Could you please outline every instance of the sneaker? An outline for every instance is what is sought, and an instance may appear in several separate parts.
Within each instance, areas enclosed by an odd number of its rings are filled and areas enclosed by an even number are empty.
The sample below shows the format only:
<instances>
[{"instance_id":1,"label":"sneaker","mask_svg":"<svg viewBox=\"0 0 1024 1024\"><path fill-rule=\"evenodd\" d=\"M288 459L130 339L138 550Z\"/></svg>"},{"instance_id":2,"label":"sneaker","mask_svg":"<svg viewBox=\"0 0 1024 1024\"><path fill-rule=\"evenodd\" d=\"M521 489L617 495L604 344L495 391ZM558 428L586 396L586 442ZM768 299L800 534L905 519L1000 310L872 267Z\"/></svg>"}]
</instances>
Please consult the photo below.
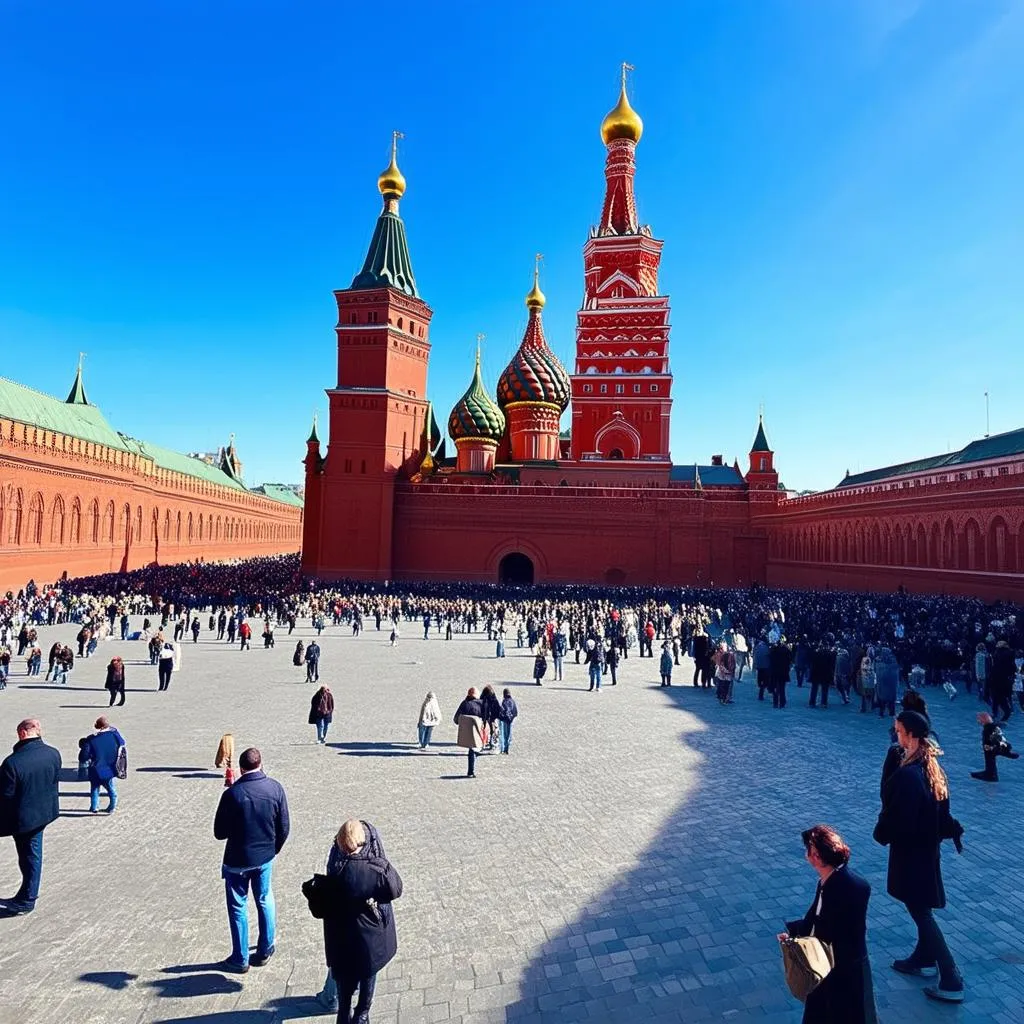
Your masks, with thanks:
<instances>
[{"instance_id":1,"label":"sneaker","mask_svg":"<svg viewBox=\"0 0 1024 1024\"><path fill-rule=\"evenodd\" d=\"M256 967L264 966L275 953L275 947L271 946L263 955L258 953L250 958L250 962L251 966Z\"/></svg>"},{"instance_id":2,"label":"sneaker","mask_svg":"<svg viewBox=\"0 0 1024 1024\"><path fill-rule=\"evenodd\" d=\"M214 966L217 969L226 973L244 974L249 972L249 963L239 963L229 958L227 958Z\"/></svg>"},{"instance_id":3,"label":"sneaker","mask_svg":"<svg viewBox=\"0 0 1024 1024\"><path fill-rule=\"evenodd\" d=\"M924 994L930 999L942 1002L953 1003L962 1003L965 998L965 993L962 980L956 982L957 987L950 988L946 988L941 985L925 987Z\"/></svg>"},{"instance_id":4,"label":"sneaker","mask_svg":"<svg viewBox=\"0 0 1024 1024\"><path fill-rule=\"evenodd\" d=\"M937 974L937 964L925 965L920 965L916 964L909 959L898 959L892 962L892 969L902 974L917 977L935 977Z\"/></svg>"}]
</instances>

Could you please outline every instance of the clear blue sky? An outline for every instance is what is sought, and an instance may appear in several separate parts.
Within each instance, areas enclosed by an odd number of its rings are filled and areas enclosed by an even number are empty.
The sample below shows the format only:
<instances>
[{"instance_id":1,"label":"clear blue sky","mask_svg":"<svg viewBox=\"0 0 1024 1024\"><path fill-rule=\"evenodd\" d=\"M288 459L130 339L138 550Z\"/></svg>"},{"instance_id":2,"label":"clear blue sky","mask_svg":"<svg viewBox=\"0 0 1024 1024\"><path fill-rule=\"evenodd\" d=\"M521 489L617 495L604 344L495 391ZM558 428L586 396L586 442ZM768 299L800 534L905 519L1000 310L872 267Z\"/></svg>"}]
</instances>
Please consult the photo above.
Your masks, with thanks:
<instances>
[{"instance_id":1,"label":"clear blue sky","mask_svg":"<svg viewBox=\"0 0 1024 1024\"><path fill-rule=\"evenodd\" d=\"M711 0L703 2L390 3L155 0L151 3L0 0L0 373L50 393L67 392L79 350L87 351L87 392L118 430L183 450L213 449L235 431L248 482L298 480L312 410L324 411L336 361L333 289L347 286L361 264L380 205L375 187L394 127L406 132L400 162L409 184L402 207L419 288L434 311L430 392L444 418L470 379L475 335L485 332L485 373L491 386L521 338L534 251L545 253L546 331L555 350L571 368L586 233L601 211L604 154L597 128L616 96L619 61L636 64L631 95L647 126L637 154L640 215L666 243L660 285L672 298L673 456L679 462L746 455L761 404L785 483L798 488L830 487L844 473L958 447L985 431L983 392L990 391L992 432L1020 427L1024 379L1024 4L1014 0Z\"/></svg>"}]
</instances>

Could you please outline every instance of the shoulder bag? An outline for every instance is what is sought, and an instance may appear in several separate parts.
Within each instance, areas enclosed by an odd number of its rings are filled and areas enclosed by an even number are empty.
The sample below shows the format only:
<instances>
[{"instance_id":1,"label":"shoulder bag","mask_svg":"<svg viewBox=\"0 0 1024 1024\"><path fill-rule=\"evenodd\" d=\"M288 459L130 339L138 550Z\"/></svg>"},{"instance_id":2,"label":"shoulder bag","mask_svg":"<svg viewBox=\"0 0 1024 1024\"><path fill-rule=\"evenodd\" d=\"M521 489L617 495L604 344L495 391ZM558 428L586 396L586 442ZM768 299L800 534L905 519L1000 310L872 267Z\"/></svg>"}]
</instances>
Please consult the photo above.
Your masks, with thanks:
<instances>
[{"instance_id":1,"label":"shoulder bag","mask_svg":"<svg viewBox=\"0 0 1024 1024\"><path fill-rule=\"evenodd\" d=\"M783 965L787 986L794 997L803 1003L831 971L835 963L831 947L812 935L807 937L789 937L781 942Z\"/></svg>"}]
</instances>

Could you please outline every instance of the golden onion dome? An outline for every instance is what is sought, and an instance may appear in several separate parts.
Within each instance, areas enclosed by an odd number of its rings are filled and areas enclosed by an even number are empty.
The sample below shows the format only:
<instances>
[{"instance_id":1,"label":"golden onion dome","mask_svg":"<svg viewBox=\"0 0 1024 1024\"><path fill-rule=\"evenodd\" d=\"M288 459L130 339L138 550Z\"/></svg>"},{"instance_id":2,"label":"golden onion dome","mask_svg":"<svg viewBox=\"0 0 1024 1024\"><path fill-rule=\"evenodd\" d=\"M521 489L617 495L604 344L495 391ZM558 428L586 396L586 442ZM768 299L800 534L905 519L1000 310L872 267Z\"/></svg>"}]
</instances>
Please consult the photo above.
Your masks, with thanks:
<instances>
[{"instance_id":1,"label":"golden onion dome","mask_svg":"<svg viewBox=\"0 0 1024 1024\"><path fill-rule=\"evenodd\" d=\"M388 167L378 176L378 188L382 196L387 197L401 198L406 189L406 181L397 164L397 140L402 134L396 131L393 135L391 157Z\"/></svg>"},{"instance_id":2,"label":"golden onion dome","mask_svg":"<svg viewBox=\"0 0 1024 1024\"><path fill-rule=\"evenodd\" d=\"M539 287L539 271L535 267L534 281L531 289L525 299L525 303L528 309L540 309L544 307L546 303L546 297Z\"/></svg>"},{"instance_id":3,"label":"golden onion dome","mask_svg":"<svg viewBox=\"0 0 1024 1024\"><path fill-rule=\"evenodd\" d=\"M619 98L617 104L605 117L601 125L601 136L606 146L617 139L625 139L638 143L643 133L643 121L630 104L626 92L626 71L630 66L623 64L622 81Z\"/></svg>"}]
</instances>

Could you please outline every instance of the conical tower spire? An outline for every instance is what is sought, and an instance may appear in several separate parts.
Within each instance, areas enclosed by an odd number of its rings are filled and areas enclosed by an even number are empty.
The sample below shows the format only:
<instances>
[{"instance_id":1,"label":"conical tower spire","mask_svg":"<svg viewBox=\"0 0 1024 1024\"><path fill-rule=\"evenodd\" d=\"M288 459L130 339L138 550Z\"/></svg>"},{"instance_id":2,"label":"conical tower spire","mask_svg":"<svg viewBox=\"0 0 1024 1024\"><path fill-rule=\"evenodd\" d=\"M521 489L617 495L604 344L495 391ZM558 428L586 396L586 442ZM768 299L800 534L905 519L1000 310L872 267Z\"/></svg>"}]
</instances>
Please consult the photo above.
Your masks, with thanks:
<instances>
[{"instance_id":1,"label":"conical tower spire","mask_svg":"<svg viewBox=\"0 0 1024 1024\"><path fill-rule=\"evenodd\" d=\"M85 354L80 352L75 379L71 390L66 400L66 404L89 405L84 387L83 378L83 362Z\"/></svg>"},{"instance_id":2,"label":"conical tower spire","mask_svg":"<svg viewBox=\"0 0 1024 1024\"><path fill-rule=\"evenodd\" d=\"M755 453L772 452L767 441L763 423L763 410L759 415L759 420L757 432L751 449L751 453Z\"/></svg>"},{"instance_id":3,"label":"conical tower spire","mask_svg":"<svg viewBox=\"0 0 1024 1024\"><path fill-rule=\"evenodd\" d=\"M378 188L384 200L384 207L378 219L362 269L352 282L351 288L356 290L389 287L419 298L411 263L404 225L398 213L399 200L406 190L406 180L397 166L397 140L404 135L396 130L392 135L391 157L389 165L378 177Z\"/></svg>"},{"instance_id":4,"label":"conical tower spire","mask_svg":"<svg viewBox=\"0 0 1024 1024\"><path fill-rule=\"evenodd\" d=\"M313 415L311 432L307 440L307 444L315 443L315 444L319 445L320 441L317 428L318 422L318 417L315 411Z\"/></svg>"}]
</instances>

